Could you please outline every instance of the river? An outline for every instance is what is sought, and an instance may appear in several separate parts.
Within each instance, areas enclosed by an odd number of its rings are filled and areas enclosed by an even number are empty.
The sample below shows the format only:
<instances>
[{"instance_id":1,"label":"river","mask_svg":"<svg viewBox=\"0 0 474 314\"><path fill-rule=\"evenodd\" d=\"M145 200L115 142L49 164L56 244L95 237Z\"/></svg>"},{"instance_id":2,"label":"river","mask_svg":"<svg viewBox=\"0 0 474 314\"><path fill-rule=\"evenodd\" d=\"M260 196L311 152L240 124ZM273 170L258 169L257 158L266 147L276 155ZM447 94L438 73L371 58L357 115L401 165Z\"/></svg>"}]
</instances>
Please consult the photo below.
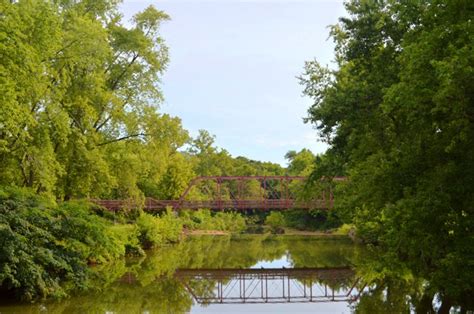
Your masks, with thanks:
<instances>
[{"instance_id":1,"label":"river","mask_svg":"<svg viewBox=\"0 0 474 314\"><path fill-rule=\"evenodd\" d=\"M89 284L92 289L59 301L44 301L30 304L2 301L0 305L0 313L196 313L349 313L356 312L365 313L386 312L397 313L410 312L409 289L399 282L389 284L374 283L376 278L370 263L365 263L370 255L364 247L353 243L345 238L312 237L308 236L236 235L230 236L193 236L175 245L150 251L145 258L129 258L107 265L92 267L95 277Z\"/></svg>"}]
</instances>

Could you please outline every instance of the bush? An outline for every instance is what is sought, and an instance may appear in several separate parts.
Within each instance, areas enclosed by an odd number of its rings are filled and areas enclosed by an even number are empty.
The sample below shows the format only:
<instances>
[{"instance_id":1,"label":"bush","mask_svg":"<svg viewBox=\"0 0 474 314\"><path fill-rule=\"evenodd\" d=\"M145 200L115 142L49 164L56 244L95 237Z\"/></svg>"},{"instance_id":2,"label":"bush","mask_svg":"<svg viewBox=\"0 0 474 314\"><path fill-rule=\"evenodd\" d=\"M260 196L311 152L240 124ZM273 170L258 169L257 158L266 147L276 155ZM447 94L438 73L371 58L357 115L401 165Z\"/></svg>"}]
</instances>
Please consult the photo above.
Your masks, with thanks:
<instances>
[{"instance_id":1,"label":"bush","mask_svg":"<svg viewBox=\"0 0 474 314\"><path fill-rule=\"evenodd\" d=\"M181 237L183 227L181 221L178 217L176 213L169 208L167 208L166 213L162 214L160 217L161 224L159 226L164 234L165 243L175 243L179 241Z\"/></svg>"},{"instance_id":2,"label":"bush","mask_svg":"<svg viewBox=\"0 0 474 314\"><path fill-rule=\"evenodd\" d=\"M212 216L210 210L202 209L197 211L189 210L185 210L180 212L180 218L182 222L184 227L191 230L214 230L214 225Z\"/></svg>"},{"instance_id":3,"label":"bush","mask_svg":"<svg viewBox=\"0 0 474 314\"><path fill-rule=\"evenodd\" d=\"M144 256L145 254L144 250L142 249L141 244L138 238L138 229L136 225L130 224L117 224L109 228L109 230L114 238L115 237L119 243L123 246L125 251L125 255L130 256Z\"/></svg>"},{"instance_id":4,"label":"bush","mask_svg":"<svg viewBox=\"0 0 474 314\"><path fill-rule=\"evenodd\" d=\"M185 228L193 230L214 230L236 232L241 232L246 229L246 225L245 218L238 213L234 212L221 212L213 213L207 209L202 209L197 211L182 211L180 214L180 218Z\"/></svg>"},{"instance_id":5,"label":"bush","mask_svg":"<svg viewBox=\"0 0 474 314\"><path fill-rule=\"evenodd\" d=\"M165 214L160 217L156 217L150 214L142 213L138 218L136 222L138 230L138 238L143 248L148 249L157 246L169 243L174 243L179 241L182 230L182 225L180 220L176 218L172 212L168 210Z\"/></svg>"},{"instance_id":6,"label":"bush","mask_svg":"<svg viewBox=\"0 0 474 314\"><path fill-rule=\"evenodd\" d=\"M125 251L118 238L113 236L110 229L110 222L93 214L86 203L69 202L58 206L52 201L37 195L26 189L10 188L0 188L0 288L14 293L17 297L30 300L40 297L55 296L65 296L68 289L75 287L80 288L86 288L89 273L88 264L108 261L116 257L123 255Z\"/></svg>"},{"instance_id":7,"label":"bush","mask_svg":"<svg viewBox=\"0 0 474 314\"><path fill-rule=\"evenodd\" d=\"M284 219L284 223L286 227L294 228L300 230L326 230L336 228L343 224L342 223L335 210L289 210L282 213Z\"/></svg>"},{"instance_id":8,"label":"bush","mask_svg":"<svg viewBox=\"0 0 474 314\"><path fill-rule=\"evenodd\" d=\"M38 298L66 296L68 291L76 288L83 289L89 288L93 277L88 265L109 262L126 254L144 255L142 247L146 248L179 241L182 229L182 222L169 210L159 218L142 212L135 224L115 224L110 220L116 218L86 202L72 201L58 205L53 201L38 195L27 189L0 188L0 292L11 293L19 298L30 300Z\"/></svg>"},{"instance_id":9,"label":"bush","mask_svg":"<svg viewBox=\"0 0 474 314\"><path fill-rule=\"evenodd\" d=\"M281 212L273 211L266 217L265 223L268 225L274 230L280 229L286 226L285 218L283 214Z\"/></svg>"},{"instance_id":10,"label":"bush","mask_svg":"<svg viewBox=\"0 0 474 314\"><path fill-rule=\"evenodd\" d=\"M215 224L217 228L216 230L228 231L233 232L241 232L245 230L246 224L245 220L239 213L233 212L225 213L227 212L218 212L214 217Z\"/></svg>"},{"instance_id":11,"label":"bush","mask_svg":"<svg viewBox=\"0 0 474 314\"><path fill-rule=\"evenodd\" d=\"M340 235L353 235L354 233L355 228L354 225L348 224L344 224L340 226L334 233Z\"/></svg>"},{"instance_id":12,"label":"bush","mask_svg":"<svg viewBox=\"0 0 474 314\"><path fill-rule=\"evenodd\" d=\"M53 234L58 239L68 239L67 244L68 248L75 251L80 251L86 258L89 263L103 263L125 255L125 247L118 236L112 230L112 223L92 213L89 208L89 204L85 202L72 201L64 203L51 211L53 217L56 222Z\"/></svg>"}]
</instances>

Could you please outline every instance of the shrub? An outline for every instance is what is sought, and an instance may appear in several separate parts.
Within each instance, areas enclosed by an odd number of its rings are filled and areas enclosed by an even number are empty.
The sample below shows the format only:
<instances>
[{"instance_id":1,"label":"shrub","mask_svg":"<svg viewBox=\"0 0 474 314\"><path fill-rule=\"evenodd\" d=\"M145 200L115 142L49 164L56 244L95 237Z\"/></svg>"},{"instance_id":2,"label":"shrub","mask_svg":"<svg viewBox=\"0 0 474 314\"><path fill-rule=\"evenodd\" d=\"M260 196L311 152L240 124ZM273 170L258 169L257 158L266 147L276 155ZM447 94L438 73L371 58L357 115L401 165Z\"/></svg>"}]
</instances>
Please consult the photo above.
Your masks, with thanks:
<instances>
[{"instance_id":1,"label":"shrub","mask_svg":"<svg viewBox=\"0 0 474 314\"><path fill-rule=\"evenodd\" d=\"M338 235L347 235L354 234L354 226L350 224L344 224L340 226L334 233Z\"/></svg>"},{"instance_id":2,"label":"shrub","mask_svg":"<svg viewBox=\"0 0 474 314\"><path fill-rule=\"evenodd\" d=\"M138 232L138 238L143 248L148 249L163 242L163 237L158 226L159 222L158 218L146 213L142 213L136 221L136 224Z\"/></svg>"},{"instance_id":3,"label":"shrub","mask_svg":"<svg viewBox=\"0 0 474 314\"><path fill-rule=\"evenodd\" d=\"M84 202L71 201L71 202L64 203L51 211L53 217L56 223L53 232L54 236L58 239L68 239L66 244L69 249L82 252L89 263L101 263L112 260L125 254L125 247L115 233L111 230L112 224L108 221L91 213L88 203Z\"/></svg>"},{"instance_id":4,"label":"shrub","mask_svg":"<svg viewBox=\"0 0 474 314\"><path fill-rule=\"evenodd\" d=\"M286 226L285 218L281 212L272 211L267 217L265 221L265 223L271 227L272 229L277 230L275 229L280 229Z\"/></svg>"},{"instance_id":5,"label":"shrub","mask_svg":"<svg viewBox=\"0 0 474 314\"><path fill-rule=\"evenodd\" d=\"M122 247L123 246L125 251L125 255L130 256L144 256L145 254L144 250L142 249L141 244L138 238L138 229L136 225L132 224L117 224L110 227L109 230L113 237L115 237Z\"/></svg>"},{"instance_id":6,"label":"shrub","mask_svg":"<svg viewBox=\"0 0 474 314\"><path fill-rule=\"evenodd\" d=\"M326 230L339 227L342 223L335 210L289 210L282 213L286 225L284 226L301 230Z\"/></svg>"},{"instance_id":7,"label":"shrub","mask_svg":"<svg viewBox=\"0 0 474 314\"><path fill-rule=\"evenodd\" d=\"M234 212L224 213L226 212L218 212L214 217L214 223L216 226L216 230L228 231L233 232L241 232L245 229L246 225L245 218L238 213Z\"/></svg>"},{"instance_id":8,"label":"shrub","mask_svg":"<svg viewBox=\"0 0 474 314\"><path fill-rule=\"evenodd\" d=\"M235 232L241 232L245 230L246 224L244 217L238 213L234 212L221 212L213 213L207 209L201 209L197 211L182 211L180 214L180 218L185 228L193 230L215 230Z\"/></svg>"},{"instance_id":9,"label":"shrub","mask_svg":"<svg viewBox=\"0 0 474 314\"><path fill-rule=\"evenodd\" d=\"M214 224L210 209L201 209L197 211L183 211L180 213L183 224L186 228L193 230L214 230Z\"/></svg>"},{"instance_id":10,"label":"shrub","mask_svg":"<svg viewBox=\"0 0 474 314\"><path fill-rule=\"evenodd\" d=\"M174 216L174 213L167 209L167 212L160 217L156 217L150 214L142 213L137 219L136 223L138 230L138 238L143 248L148 249L157 246L169 243L174 243L179 241L182 230L182 225L180 220Z\"/></svg>"},{"instance_id":11,"label":"shrub","mask_svg":"<svg viewBox=\"0 0 474 314\"><path fill-rule=\"evenodd\" d=\"M64 296L69 288L86 288L89 274L88 263L94 263L108 261L125 253L118 238L113 236L110 230L111 223L91 213L87 203L69 202L58 206L52 201L39 196L28 190L8 187L10 188L0 188L0 289L13 292L17 297L30 300L40 297L55 296Z\"/></svg>"}]
</instances>

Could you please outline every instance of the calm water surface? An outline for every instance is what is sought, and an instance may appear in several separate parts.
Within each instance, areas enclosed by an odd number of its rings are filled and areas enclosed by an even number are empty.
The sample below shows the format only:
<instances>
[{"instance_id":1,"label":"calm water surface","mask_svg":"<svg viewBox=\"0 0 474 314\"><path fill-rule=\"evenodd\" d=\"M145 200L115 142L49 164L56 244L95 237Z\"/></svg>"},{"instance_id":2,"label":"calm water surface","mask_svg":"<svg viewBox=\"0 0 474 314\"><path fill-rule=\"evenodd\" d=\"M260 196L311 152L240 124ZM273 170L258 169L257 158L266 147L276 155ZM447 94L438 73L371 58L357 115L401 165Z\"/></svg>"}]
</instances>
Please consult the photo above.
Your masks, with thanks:
<instances>
[{"instance_id":1,"label":"calm water surface","mask_svg":"<svg viewBox=\"0 0 474 314\"><path fill-rule=\"evenodd\" d=\"M0 303L0 313L215 313L348 313L357 312L366 313L384 310L395 312L410 310L403 289L393 295L402 301L397 303L387 299L385 287L377 293L377 286L369 285L364 271L358 268L361 261L367 258L367 250L345 239L332 239L311 237L246 235L242 236L207 236L191 237L179 244L150 252L146 258L127 259L114 264L93 268L96 275L91 285L95 287L92 291L76 295L59 302L39 302L34 304Z\"/></svg>"}]
</instances>

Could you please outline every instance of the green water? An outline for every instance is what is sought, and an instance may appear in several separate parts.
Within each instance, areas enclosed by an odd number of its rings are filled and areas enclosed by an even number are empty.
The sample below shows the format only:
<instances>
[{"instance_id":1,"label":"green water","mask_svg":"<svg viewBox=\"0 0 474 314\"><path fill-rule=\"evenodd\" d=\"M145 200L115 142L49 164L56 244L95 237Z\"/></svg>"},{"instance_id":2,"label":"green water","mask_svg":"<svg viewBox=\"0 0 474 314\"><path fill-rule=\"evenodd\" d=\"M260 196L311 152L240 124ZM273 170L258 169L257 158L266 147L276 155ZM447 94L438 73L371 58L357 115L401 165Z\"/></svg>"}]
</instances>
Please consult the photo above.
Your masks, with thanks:
<instances>
[{"instance_id":1,"label":"green water","mask_svg":"<svg viewBox=\"0 0 474 314\"><path fill-rule=\"evenodd\" d=\"M34 304L22 304L5 300L0 303L0 313L220 313L349 313L353 312L370 313L400 313L409 311L410 304L407 300L412 287L399 283L404 281L383 282L375 280L377 273L367 261L370 255L365 248L354 244L350 240L291 236L206 236L192 237L176 245L148 252L147 257L122 260L114 264L92 268L96 276L90 284L94 288L86 293L79 293L61 301L38 302Z\"/></svg>"}]
</instances>

